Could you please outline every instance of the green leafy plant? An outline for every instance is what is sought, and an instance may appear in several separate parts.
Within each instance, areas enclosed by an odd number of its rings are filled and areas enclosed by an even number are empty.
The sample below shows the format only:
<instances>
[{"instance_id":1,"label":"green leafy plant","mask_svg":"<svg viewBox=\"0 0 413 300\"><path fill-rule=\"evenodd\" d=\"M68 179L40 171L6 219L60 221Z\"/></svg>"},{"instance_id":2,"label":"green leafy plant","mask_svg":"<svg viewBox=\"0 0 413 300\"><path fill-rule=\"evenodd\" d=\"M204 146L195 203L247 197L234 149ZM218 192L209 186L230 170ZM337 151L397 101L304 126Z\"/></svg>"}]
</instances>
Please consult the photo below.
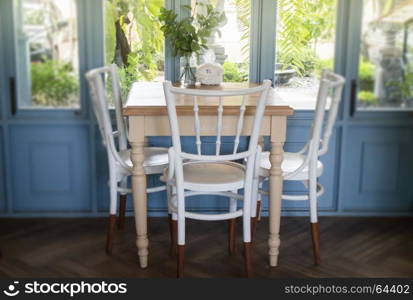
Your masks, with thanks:
<instances>
[{"instance_id":1,"label":"green leafy plant","mask_svg":"<svg viewBox=\"0 0 413 300\"><path fill-rule=\"evenodd\" d=\"M241 49L242 55L246 63L249 59L249 47L250 45L249 40L250 34L251 12L251 0L234 0L237 17L238 25L240 27L242 34L241 40L245 42Z\"/></svg>"},{"instance_id":2,"label":"green leafy plant","mask_svg":"<svg viewBox=\"0 0 413 300\"><path fill-rule=\"evenodd\" d=\"M413 99L413 72L408 72L404 75L404 79L402 85L401 84L402 98L405 100L409 100Z\"/></svg>"},{"instance_id":3,"label":"green leafy plant","mask_svg":"<svg viewBox=\"0 0 413 300\"><path fill-rule=\"evenodd\" d=\"M375 96L373 92L369 91L368 91L363 90L358 93L358 97L361 102L366 104L367 105L376 105L378 101L378 100Z\"/></svg>"},{"instance_id":4,"label":"green leafy plant","mask_svg":"<svg viewBox=\"0 0 413 300\"><path fill-rule=\"evenodd\" d=\"M248 80L248 75L247 71L246 66L245 64L239 64L227 61L223 64L224 74L224 82L243 82Z\"/></svg>"},{"instance_id":5,"label":"green leafy plant","mask_svg":"<svg viewBox=\"0 0 413 300\"><path fill-rule=\"evenodd\" d=\"M318 65L317 59L315 52L318 42L322 39L328 39L332 37L334 30L335 4L336 0L277 0L278 15L277 46L277 62L287 66L291 66L300 76L307 76L311 75Z\"/></svg>"},{"instance_id":6,"label":"green leafy plant","mask_svg":"<svg viewBox=\"0 0 413 300\"><path fill-rule=\"evenodd\" d=\"M119 68L119 74L122 90L128 90L130 86L134 81L142 79L151 80L157 76L159 71L163 71L163 66L160 62L163 58L164 38L161 29L161 25L158 18L160 11L164 4L164 0L106 0L105 7L105 46L106 62L116 63Z\"/></svg>"},{"instance_id":7,"label":"green leafy plant","mask_svg":"<svg viewBox=\"0 0 413 300\"><path fill-rule=\"evenodd\" d=\"M31 65L32 91L32 101L33 105L42 106L72 106L77 102L79 87L77 75L74 72L72 65L68 63L63 63L52 60L47 60L43 62L33 62Z\"/></svg>"},{"instance_id":8,"label":"green leafy plant","mask_svg":"<svg viewBox=\"0 0 413 300\"><path fill-rule=\"evenodd\" d=\"M360 91L361 90L371 91L373 89L374 83L374 71L375 67L372 63L361 58L359 66Z\"/></svg>"},{"instance_id":9,"label":"green leafy plant","mask_svg":"<svg viewBox=\"0 0 413 300\"><path fill-rule=\"evenodd\" d=\"M180 56L189 57L193 54L199 55L202 51L207 49L207 41L216 30L217 32L218 25L224 20L225 15L216 11L212 5L204 5L206 4L196 2L195 6L203 6L207 9L205 14L195 13L197 10L187 5L182 7L192 12L189 16L185 17L178 21L178 15L171 10L163 8L162 7L159 19L162 24L161 29L167 39L168 37L172 50L173 56Z\"/></svg>"},{"instance_id":10,"label":"green leafy plant","mask_svg":"<svg viewBox=\"0 0 413 300\"><path fill-rule=\"evenodd\" d=\"M334 21L336 10L336 0L277 0L277 7L278 16L277 21L276 62L286 68L292 68L301 76L310 76L315 72L319 73L324 65L322 61L317 57L315 52L320 41L331 39L334 33ZM234 0L236 5L237 19L243 33L242 40L248 40L250 35L250 21L251 9L250 0ZM248 49L242 49L245 54Z\"/></svg>"},{"instance_id":11,"label":"green leafy plant","mask_svg":"<svg viewBox=\"0 0 413 300\"><path fill-rule=\"evenodd\" d=\"M386 87L394 88L396 94L401 96L401 100L409 100L413 99L413 72L406 72L403 77L403 79L399 80L390 81L386 83Z\"/></svg>"}]
</instances>

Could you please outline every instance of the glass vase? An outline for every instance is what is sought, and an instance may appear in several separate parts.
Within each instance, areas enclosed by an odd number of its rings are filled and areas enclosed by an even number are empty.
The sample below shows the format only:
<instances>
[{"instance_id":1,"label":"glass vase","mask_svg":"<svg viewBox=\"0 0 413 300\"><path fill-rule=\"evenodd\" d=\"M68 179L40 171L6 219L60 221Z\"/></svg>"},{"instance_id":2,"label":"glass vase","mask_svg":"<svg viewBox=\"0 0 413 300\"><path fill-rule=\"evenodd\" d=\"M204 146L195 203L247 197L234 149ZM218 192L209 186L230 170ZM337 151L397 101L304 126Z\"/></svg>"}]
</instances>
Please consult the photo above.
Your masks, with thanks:
<instances>
[{"instance_id":1,"label":"glass vase","mask_svg":"<svg viewBox=\"0 0 413 300\"><path fill-rule=\"evenodd\" d=\"M180 59L181 72L180 77L181 84L185 86L195 86L196 82L196 59L193 54L192 56L182 56Z\"/></svg>"}]
</instances>

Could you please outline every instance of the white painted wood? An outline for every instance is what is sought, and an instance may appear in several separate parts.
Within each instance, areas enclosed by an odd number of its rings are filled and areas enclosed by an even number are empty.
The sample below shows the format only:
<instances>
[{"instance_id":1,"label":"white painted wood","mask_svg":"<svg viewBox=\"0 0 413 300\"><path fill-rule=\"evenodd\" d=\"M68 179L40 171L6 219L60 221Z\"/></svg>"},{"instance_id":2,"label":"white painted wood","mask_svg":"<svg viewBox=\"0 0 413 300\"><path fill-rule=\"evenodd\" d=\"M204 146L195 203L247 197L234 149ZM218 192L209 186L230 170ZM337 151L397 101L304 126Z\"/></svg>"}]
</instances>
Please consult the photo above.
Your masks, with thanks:
<instances>
[{"instance_id":1,"label":"white painted wood","mask_svg":"<svg viewBox=\"0 0 413 300\"><path fill-rule=\"evenodd\" d=\"M302 181L309 180L309 164L303 164L306 160L307 155L296 153L284 152L284 158L281 165L282 171L284 176L291 174L299 168L300 168L300 172L294 175L294 180ZM269 172L271 165L269 159L270 152L262 152L261 154L259 175L263 177L269 177ZM320 177L322 175L324 168L322 161L318 161L316 167L317 173L317 177ZM301 168L299 167L304 166Z\"/></svg>"},{"instance_id":2,"label":"white painted wood","mask_svg":"<svg viewBox=\"0 0 413 300\"><path fill-rule=\"evenodd\" d=\"M117 193L125 194L130 192L131 190L127 188L127 177L132 175L133 166L131 158L131 151L127 149L127 127L124 119L122 115L122 101L119 81L117 75L116 65L111 65L105 67L94 69L86 73L86 77L89 83L92 105L98 124L102 138L103 143L107 149L109 172L110 202L110 214L117 214ZM143 149L144 159L143 166L146 174L161 174L168 163L167 149L158 147L147 147ZM109 89L106 85L110 82L110 92L112 95L115 108L116 124L116 131L112 127L108 105L108 95ZM146 192L156 192L165 189L166 186L149 189Z\"/></svg>"},{"instance_id":3,"label":"white painted wood","mask_svg":"<svg viewBox=\"0 0 413 300\"><path fill-rule=\"evenodd\" d=\"M234 144L234 148L233 153L235 154L238 150L238 149L240 138L244 123L244 117L246 108L245 106L246 102L245 99L246 99L244 95L242 98L242 102L240 108L240 115L237 124L236 134Z\"/></svg>"},{"instance_id":4,"label":"white painted wood","mask_svg":"<svg viewBox=\"0 0 413 300\"><path fill-rule=\"evenodd\" d=\"M251 242L250 220L251 216L251 204L254 193L253 188L253 178L257 176L256 156L259 151L258 138L271 81L265 81L263 85L253 88L229 91L215 90L185 89L175 87L169 82L164 82L164 88L172 137L173 145L169 152L169 163L167 184L175 188L176 192L168 199L169 207L177 217L178 225L178 245L185 245L185 218L192 218L200 220L223 220L243 216L243 230L244 242ZM204 155L198 146L196 154L182 152L180 140L181 133L176 110L175 99L180 95L192 96L194 109L195 131L197 135L197 142L201 126L199 122L197 97L201 96L208 97L217 97L219 100L216 119L216 147L215 155ZM259 97L254 117L252 121L252 130L248 150L243 152L237 152L239 137L242 131L243 119L245 108L245 99L243 99L244 105L241 105L239 119L235 131L238 137L233 153L221 155L221 137L223 129L224 97L251 95L253 93L258 93ZM223 214L203 214L187 212L185 208L185 197L197 195L223 193L232 201L239 200L240 196L233 191L244 188L244 194L241 198L244 202L242 209L236 209L236 202L230 205L230 212ZM232 161L245 158L247 162L245 166ZM169 191L173 190L168 187Z\"/></svg>"},{"instance_id":5,"label":"white painted wood","mask_svg":"<svg viewBox=\"0 0 413 300\"><path fill-rule=\"evenodd\" d=\"M345 81L343 77L324 69L320 82L314 119L308 143L299 151L295 153L284 153L281 169L284 180L300 181L305 183L308 190L308 195L299 196L293 195L282 195L283 200L309 200L310 204L310 215L311 223L317 223L317 199L324 191L323 187L316 180L323 174L323 165L318 156L324 155L328 150L328 146L336 118L341 98L342 91ZM261 167L259 174L266 179L270 174L271 166L270 153L264 151L261 155L260 165ZM327 123L323 126L324 119L326 112L326 105L328 97L331 97L331 103L330 108L327 114Z\"/></svg>"},{"instance_id":6,"label":"white painted wood","mask_svg":"<svg viewBox=\"0 0 413 300\"><path fill-rule=\"evenodd\" d=\"M201 153L201 135L200 131L201 125L200 127L199 110L197 98L198 97L194 96L194 116L195 126L196 140L197 152L199 156Z\"/></svg>"},{"instance_id":7,"label":"white painted wood","mask_svg":"<svg viewBox=\"0 0 413 300\"><path fill-rule=\"evenodd\" d=\"M217 111L218 111L217 124L217 129L216 150L216 154L217 156L220 155L221 145L221 137L222 125L223 107L223 101L222 97L219 97L219 103Z\"/></svg>"}]
</instances>

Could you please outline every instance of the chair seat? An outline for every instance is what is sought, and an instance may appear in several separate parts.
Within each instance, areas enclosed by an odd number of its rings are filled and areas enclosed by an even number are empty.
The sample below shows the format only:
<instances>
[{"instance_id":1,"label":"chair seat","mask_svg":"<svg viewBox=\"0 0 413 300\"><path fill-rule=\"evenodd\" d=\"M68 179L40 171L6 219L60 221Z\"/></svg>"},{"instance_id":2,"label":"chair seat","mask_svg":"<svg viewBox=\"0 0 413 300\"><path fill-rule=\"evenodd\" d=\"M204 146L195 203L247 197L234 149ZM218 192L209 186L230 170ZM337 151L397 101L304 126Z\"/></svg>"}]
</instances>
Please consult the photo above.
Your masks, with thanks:
<instances>
[{"instance_id":1,"label":"chair seat","mask_svg":"<svg viewBox=\"0 0 413 300\"><path fill-rule=\"evenodd\" d=\"M245 168L242 164L226 161L224 162L193 162L185 163L183 167L184 177L184 188L189 190L207 192L231 191L243 188L244 184Z\"/></svg>"},{"instance_id":2,"label":"chair seat","mask_svg":"<svg viewBox=\"0 0 413 300\"><path fill-rule=\"evenodd\" d=\"M145 170L145 174L149 175L152 174L162 174L163 170L168 164L168 149L160 147L144 147L144 153L145 159L143 165ZM131 153L130 149L122 151L118 152L122 160L126 162L126 164L132 168Z\"/></svg>"},{"instance_id":3,"label":"chair seat","mask_svg":"<svg viewBox=\"0 0 413 300\"><path fill-rule=\"evenodd\" d=\"M288 152L284 152L284 156L282 164L282 168L283 174L290 173L296 170L305 160L306 156L301 154ZM269 158L270 152L262 152L261 156L260 165L260 176L269 177L269 169L271 168L271 164ZM309 169L307 165L303 170L293 177L287 180L309 180ZM320 177L323 172L323 165L321 161L317 161L317 177Z\"/></svg>"}]
</instances>

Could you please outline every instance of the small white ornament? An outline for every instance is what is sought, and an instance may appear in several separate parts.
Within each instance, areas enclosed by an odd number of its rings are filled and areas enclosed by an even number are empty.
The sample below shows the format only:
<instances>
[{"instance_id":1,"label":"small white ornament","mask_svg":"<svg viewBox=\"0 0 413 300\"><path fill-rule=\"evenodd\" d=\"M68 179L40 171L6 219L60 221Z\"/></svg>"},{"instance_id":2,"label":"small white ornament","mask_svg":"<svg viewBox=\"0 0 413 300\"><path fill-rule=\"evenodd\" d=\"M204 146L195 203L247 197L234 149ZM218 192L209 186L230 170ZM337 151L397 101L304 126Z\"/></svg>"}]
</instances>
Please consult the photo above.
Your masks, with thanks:
<instances>
[{"instance_id":1,"label":"small white ornament","mask_svg":"<svg viewBox=\"0 0 413 300\"><path fill-rule=\"evenodd\" d=\"M220 85L223 80L223 72L224 74L223 67L219 64L215 62L215 54L210 49L204 56L205 63L198 67L196 73L196 77L199 82L204 85Z\"/></svg>"}]
</instances>

